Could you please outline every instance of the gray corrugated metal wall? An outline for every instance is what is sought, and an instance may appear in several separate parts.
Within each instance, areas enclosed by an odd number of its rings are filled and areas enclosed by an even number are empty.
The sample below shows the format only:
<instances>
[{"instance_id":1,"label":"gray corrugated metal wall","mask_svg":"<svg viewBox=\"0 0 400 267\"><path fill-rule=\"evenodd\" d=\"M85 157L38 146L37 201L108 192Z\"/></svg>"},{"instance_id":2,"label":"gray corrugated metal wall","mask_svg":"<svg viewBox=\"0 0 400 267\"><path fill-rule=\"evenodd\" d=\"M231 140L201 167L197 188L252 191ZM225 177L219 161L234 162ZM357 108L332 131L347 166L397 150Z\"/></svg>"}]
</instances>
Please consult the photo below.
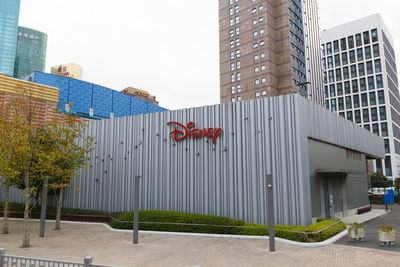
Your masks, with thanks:
<instances>
[{"instance_id":1,"label":"gray corrugated metal wall","mask_svg":"<svg viewBox=\"0 0 400 267\"><path fill-rule=\"evenodd\" d=\"M80 177L75 179L74 185L80 188L80 192L70 190L66 195L64 201L64 207L110 211L130 211L133 206L133 180L135 175L142 175L140 209L174 210L195 213L221 215L253 222L267 224L265 179L268 172L272 172L274 180L276 220L278 224L311 224L311 206L308 161L307 136L333 143L346 144L353 149L379 156L383 155L383 143L381 139L353 124L342 120L336 115L296 95L268 98L243 102L164 112L107 120L90 122L86 134L96 137L97 145L91 156L90 169L80 171ZM172 127L165 125L170 121L176 121L185 124L190 121L194 121L198 128L209 127L222 127L222 135L217 138L214 146L210 139L200 138L174 142L169 135ZM329 127L341 127L336 137ZM356 133L353 137L351 131Z\"/></svg>"}]
</instances>

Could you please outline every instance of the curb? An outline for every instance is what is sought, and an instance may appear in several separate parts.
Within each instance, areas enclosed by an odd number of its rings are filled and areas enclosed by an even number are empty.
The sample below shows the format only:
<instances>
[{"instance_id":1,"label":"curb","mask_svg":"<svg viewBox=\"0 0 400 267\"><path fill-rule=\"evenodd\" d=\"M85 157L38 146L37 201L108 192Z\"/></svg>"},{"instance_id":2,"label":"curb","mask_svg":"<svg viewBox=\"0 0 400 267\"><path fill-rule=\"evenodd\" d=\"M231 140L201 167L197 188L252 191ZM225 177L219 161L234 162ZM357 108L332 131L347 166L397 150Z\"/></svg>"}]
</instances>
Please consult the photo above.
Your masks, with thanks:
<instances>
[{"instance_id":1,"label":"curb","mask_svg":"<svg viewBox=\"0 0 400 267\"><path fill-rule=\"evenodd\" d=\"M151 234L181 236L203 237L214 238L225 238L236 239L259 240L269 240L269 236L257 236L235 235L213 234L194 233L174 232L148 231L144 230L140 230L139 233L142 234ZM306 243L289 240L277 237L275 237L275 240L281 243L283 243L301 247L307 247L309 248L326 246L336 242L343 237L347 235L347 229L338 234L322 242ZM61 223L73 224L90 225L94 225L101 226L112 232L128 233L132 233L132 230L116 229L113 228L107 224L103 223L88 222L66 221L61 221ZM17 220L21 221L25 219L19 218L10 218L10 220ZM40 222L40 219L30 219L30 221ZM55 222L55 220L46 220L46 222Z\"/></svg>"}]
</instances>

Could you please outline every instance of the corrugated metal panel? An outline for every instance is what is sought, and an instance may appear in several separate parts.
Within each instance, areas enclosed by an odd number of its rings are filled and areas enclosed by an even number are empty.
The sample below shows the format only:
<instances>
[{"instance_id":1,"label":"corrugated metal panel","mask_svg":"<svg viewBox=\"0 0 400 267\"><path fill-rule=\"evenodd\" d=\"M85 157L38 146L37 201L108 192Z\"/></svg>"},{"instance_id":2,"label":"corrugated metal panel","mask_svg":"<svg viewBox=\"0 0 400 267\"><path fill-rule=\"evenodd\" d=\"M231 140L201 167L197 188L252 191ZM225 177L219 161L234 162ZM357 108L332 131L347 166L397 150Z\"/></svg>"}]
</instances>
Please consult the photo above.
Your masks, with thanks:
<instances>
[{"instance_id":1,"label":"corrugated metal panel","mask_svg":"<svg viewBox=\"0 0 400 267\"><path fill-rule=\"evenodd\" d=\"M142 176L140 209L173 210L206 214L221 215L252 222L267 224L266 175L272 172L274 181L275 215L278 224L311 224L311 207L307 141L307 136L331 143L347 146L379 157L383 146L382 140L357 126L340 120L338 116L296 95L290 95L249 101L143 115L107 120L90 122L86 134L96 137L96 148L92 153L89 170L82 170L74 185L80 188L80 192L70 190L66 195L63 206L74 208L110 211L128 211L133 209L133 182L136 175ZM223 132L216 140L215 146L211 142L211 138L192 139L176 142L168 135L172 128L165 124L170 121L177 121L185 124L190 121L195 122L197 127L221 127Z\"/></svg>"}]
</instances>

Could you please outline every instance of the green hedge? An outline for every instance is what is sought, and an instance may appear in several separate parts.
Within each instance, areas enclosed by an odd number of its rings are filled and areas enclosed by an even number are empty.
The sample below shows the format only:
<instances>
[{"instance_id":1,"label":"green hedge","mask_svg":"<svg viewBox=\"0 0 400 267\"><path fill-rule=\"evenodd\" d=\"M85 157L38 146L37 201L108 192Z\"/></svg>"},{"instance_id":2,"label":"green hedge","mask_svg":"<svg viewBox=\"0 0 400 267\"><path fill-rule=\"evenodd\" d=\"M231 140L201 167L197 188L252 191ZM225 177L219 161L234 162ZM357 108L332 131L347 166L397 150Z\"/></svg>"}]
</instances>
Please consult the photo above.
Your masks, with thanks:
<instances>
[{"instance_id":1,"label":"green hedge","mask_svg":"<svg viewBox=\"0 0 400 267\"><path fill-rule=\"evenodd\" d=\"M207 233L245 235L268 235L268 226L251 223L245 223L239 220L234 220L226 217L185 213L181 212L165 211L140 211L139 216L139 230L163 231L182 232ZM335 223L335 220L330 220L321 219L316 223L311 225L303 226L275 225L275 236L291 240L302 242L317 242L325 240L337 234L346 229L346 225L341 222L319 233L315 233ZM121 214L118 218L111 221L110 226L117 229L127 229L131 230L133 227L133 212ZM202 225L185 225L187 224L204 224Z\"/></svg>"},{"instance_id":2,"label":"green hedge","mask_svg":"<svg viewBox=\"0 0 400 267\"><path fill-rule=\"evenodd\" d=\"M140 230L162 231L177 232L207 233L222 234L240 234L241 228L237 227L243 227L244 223L240 220L236 220L221 216L205 215L171 211L160 211L155 210L151 211L139 211ZM133 212L128 212L121 215L116 219L114 219L110 222L110 226L117 229L133 229Z\"/></svg>"}]
</instances>

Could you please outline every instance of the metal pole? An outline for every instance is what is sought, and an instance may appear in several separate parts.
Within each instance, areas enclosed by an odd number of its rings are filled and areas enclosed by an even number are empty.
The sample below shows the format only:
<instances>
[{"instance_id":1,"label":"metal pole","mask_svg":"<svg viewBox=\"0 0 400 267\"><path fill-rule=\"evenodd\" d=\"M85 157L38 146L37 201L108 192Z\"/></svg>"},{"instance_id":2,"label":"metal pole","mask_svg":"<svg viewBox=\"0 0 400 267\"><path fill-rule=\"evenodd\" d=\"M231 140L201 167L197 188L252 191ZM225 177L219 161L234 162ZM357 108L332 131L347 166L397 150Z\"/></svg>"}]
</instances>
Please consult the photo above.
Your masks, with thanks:
<instances>
[{"instance_id":1,"label":"metal pole","mask_svg":"<svg viewBox=\"0 0 400 267\"><path fill-rule=\"evenodd\" d=\"M275 252L275 240L274 223L275 225L274 216L274 205L273 186L272 175L270 174L268 175L267 176L267 188L268 206L268 210L267 217L268 215L269 235L269 247L271 252Z\"/></svg>"},{"instance_id":2,"label":"metal pole","mask_svg":"<svg viewBox=\"0 0 400 267\"><path fill-rule=\"evenodd\" d=\"M46 217L47 199L48 184L48 180L47 176L44 180L43 194L42 197L41 206L40 225L40 237L44 237L45 231L45 221Z\"/></svg>"},{"instance_id":3,"label":"metal pole","mask_svg":"<svg viewBox=\"0 0 400 267\"><path fill-rule=\"evenodd\" d=\"M5 254L5 249L4 248L0 248L0 266L3 267L4 265L3 261Z\"/></svg>"},{"instance_id":4,"label":"metal pole","mask_svg":"<svg viewBox=\"0 0 400 267\"><path fill-rule=\"evenodd\" d=\"M138 244L138 236L139 224L138 226L139 218L139 203L140 195L139 197L140 187L140 180L141 176L135 176L134 191L134 209L133 228L133 244Z\"/></svg>"}]
</instances>

